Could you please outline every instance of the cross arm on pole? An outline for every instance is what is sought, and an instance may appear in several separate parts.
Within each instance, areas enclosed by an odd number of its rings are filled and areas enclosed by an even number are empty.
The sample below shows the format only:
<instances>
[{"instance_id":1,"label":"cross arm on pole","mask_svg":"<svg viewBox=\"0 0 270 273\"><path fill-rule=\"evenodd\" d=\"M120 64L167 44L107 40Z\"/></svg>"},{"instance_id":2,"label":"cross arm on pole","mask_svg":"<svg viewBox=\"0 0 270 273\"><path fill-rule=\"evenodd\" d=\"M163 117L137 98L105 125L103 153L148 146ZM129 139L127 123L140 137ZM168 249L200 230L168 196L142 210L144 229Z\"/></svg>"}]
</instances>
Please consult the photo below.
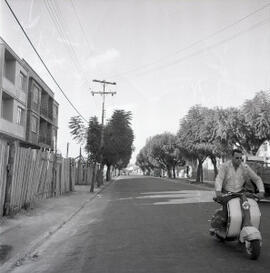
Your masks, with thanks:
<instances>
[{"instance_id":1,"label":"cross arm on pole","mask_svg":"<svg viewBox=\"0 0 270 273\"><path fill-rule=\"evenodd\" d=\"M95 94L100 94L101 95L106 94L104 95L109 94L113 95L112 96L116 94L115 90L114 92L103 91L105 92L99 91L91 91L91 93L94 97Z\"/></svg>"},{"instance_id":2,"label":"cross arm on pole","mask_svg":"<svg viewBox=\"0 0 270 273\"><path fill-rule=\"evenodd\" d=\"M103 80L98 80L94 79L93 82L97 82L101 83L106 84L116 85L116 82L110 82Z\"/></svg>"}]
</instances>

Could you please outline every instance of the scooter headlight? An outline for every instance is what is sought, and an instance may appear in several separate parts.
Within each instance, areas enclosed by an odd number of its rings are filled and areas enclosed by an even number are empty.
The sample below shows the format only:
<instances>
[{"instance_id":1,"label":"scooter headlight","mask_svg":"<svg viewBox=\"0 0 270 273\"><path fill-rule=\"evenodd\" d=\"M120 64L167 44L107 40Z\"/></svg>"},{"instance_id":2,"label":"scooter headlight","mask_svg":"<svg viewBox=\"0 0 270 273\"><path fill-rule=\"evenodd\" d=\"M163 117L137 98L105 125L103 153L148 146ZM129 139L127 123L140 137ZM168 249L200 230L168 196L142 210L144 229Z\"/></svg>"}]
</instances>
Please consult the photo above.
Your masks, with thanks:
<instances>
[{"instance_id":1,"label":"scooter headlight","mask_svg":"<svg viewBox=\"0 0 270 273\"><path fill-rule=\"evenodd\" d=\"M250 208L250 203L249 205L248 201L244 201L242 204L242 208L245 210L249 210Z\"/></svg>"}]
</instances>

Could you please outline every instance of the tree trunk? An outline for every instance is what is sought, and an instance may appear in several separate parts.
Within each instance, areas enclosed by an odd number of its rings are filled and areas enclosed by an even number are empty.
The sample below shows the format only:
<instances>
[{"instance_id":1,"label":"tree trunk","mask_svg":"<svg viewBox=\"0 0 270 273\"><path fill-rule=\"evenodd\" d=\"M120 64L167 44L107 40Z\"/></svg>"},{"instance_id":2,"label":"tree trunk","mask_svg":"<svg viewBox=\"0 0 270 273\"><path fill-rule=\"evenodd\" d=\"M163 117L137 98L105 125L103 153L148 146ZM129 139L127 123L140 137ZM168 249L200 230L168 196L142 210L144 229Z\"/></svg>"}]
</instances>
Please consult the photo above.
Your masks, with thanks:
<instances>
[{"instance_id":1,"label":"tree trunk","mask_svg":"<svg viewBox=\"0 0 270 273\"><path fill-rule=\"evenodd\" d=\"M173 166L173 177L175 180L176 177L175 166Z\"/></svg>"},{"instance_id":2,"label":"tree trunk","mask_svg":"<svg viewBox=\"0 0 270 273\"><path fill-rule=\"evenodd\" d=\"M198 159L197 174L196 178L196 182L203 182L203 170L202 165L204 160Z\"/></svg>"},{"instance_id":3,"label":"tree trunk","mask_svg":"<svg viewBox=\"0 0 270 273\"><path fill-rule=\"evenodd\" d=\"M95 173L96 167L96 163L95 161L93 165L92 176L91 183L90 192L94 192L94 186L96 179Z\"/></svg>"},{"instance_id":4,"label":"tree trunk","mask_svg":"<svg viewBox=\"0 0 270 273\"><path fill-rule=\"evenodd\" d=\"M200 178L200 182L203 183L204 179L203 172L203 166L201 163L201 167L200 176L201 174Z\"/></svg>"},{"instance_id":5,"label":"tree trunk","mask_svg":"<svg viewBox=\"0 0 270 273\"><path fill-rule=\"evenodd\" d=\"M211 161L214 167L214 177L215 179L218 173L217 164L217 162L216 157L211 157Z\"/></svg>"},{"instance_id":6,"label":"tree trunk","mask_svg":"<svg viewBox=\"0 0 270 273\"><path fill-rule=\"evenodd\" d=\"M167 167L168 178L171 178L171 168L169 167Z\"/></svg>"},{"instance_id":7,"label":"tree trunk","mask_svg":"<svg viewBox=\"0 0 270 273\"><path fill-rule=\"evenodd\" d=\"M107 165L106 177L106 181L110 181L111 179L111 175L110 171L111 169L111 165Z\"/></svg>"},{"instance_id":8,"label":"tree trunk","mask_svg":"<svg viewBox=\"0 0 270 273\"><path fill-rule=\"evenodd\" d=\"M101 164L99 170L98 169L97 181L97 185L99 188L102 184L103 186L103 174L104 166L105 165Z\"/></svg>"}]
</instances>

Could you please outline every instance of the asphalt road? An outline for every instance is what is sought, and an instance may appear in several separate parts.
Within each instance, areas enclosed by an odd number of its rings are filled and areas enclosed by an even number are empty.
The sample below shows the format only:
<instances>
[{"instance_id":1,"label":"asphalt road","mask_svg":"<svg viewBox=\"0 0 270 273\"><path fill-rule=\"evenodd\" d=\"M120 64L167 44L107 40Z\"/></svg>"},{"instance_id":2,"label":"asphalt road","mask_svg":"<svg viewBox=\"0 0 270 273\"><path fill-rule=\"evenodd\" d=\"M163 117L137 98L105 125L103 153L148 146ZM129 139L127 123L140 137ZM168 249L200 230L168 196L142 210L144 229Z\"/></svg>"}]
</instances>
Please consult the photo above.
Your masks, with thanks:
<instances>
[{"instance_id":1,"label":"asphalt road","mask_svg":"<svg viewBox=\"0 0 270 273\"><path fill-rule=\"evenodd\" d=\"M261 256L258 261L252 261L247 258L241 246L235 242L223 243L217 241L210 237L208 232L209 224L208 220L218 206L212 201L213 193L210 188L159 178L135 177L124 177L112 183L95 199L90 203L75 217L38 249L34 257L13 271L17 273L31 272L62 273L126 273L130 272L139 273L194 273L205 272L212 273L270 272L270 204L259 204L263 215L262 226L263 243Z\"/></svg>"}]
</instances>

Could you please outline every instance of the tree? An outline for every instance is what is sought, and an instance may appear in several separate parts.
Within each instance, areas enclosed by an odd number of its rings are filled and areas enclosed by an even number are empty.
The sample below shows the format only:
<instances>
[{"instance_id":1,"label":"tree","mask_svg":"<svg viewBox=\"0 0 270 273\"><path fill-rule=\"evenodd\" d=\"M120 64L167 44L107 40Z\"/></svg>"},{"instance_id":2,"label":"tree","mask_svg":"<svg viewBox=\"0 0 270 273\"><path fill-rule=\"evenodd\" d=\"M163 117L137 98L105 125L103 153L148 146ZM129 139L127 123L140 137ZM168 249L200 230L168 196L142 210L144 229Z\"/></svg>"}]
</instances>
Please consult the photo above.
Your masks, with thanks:
<instances>
[{"instance_id":1,"label":"tree","mask_svg":"<svg viewBox=\"0 0 270 273\"><path fill-rule=\"evenodd\" d=\"M155 169L159 169L159 165L157 161L151 156L151 139L153 138L148 138L144 147L142 148L137 156L136 161L136 165L139 166L145 175L150 175Z\"/></svg>"},{"instance_id":2,"label":"tree","mask_svg":"<svg viewBox=\"0 0 270 273\"><path fill-rule=\"evenodd\" d=\"M222 109L218 108L213 108L215 109L205 109L204 113L203 114L203 121L200 125L201 129L200 132L201 144L205 146L204 147L205 151L207 151L209 157L214 167L215 178L218 172L217 165L217 158L222 158L227 155L230 151L229 146L224 144L218 137L218 131L220 123L220 119L222 119L221 112L222 114Z\"/></svg>"},{"instance_id":3,"label":"tree","mask_svg":"<svg viewBox=\"0 0 270 273\"><path fill-rule=\"evenodd\" d=\"M90 118L87 130L87 139L85 149L88 154L89 160L92 162L100 162L100 150L101 130L101 125L98 121L97 117L95 116Z\"/></svg>"},{"instance_id":4,"label":"tree","mask_svg":"<svg viewBox=\"0 0 270 273\"><path fill-rule=\"evenodd\" d=\"M242 142L242 146L245 148L248 153L255 155L261 144L266 140L270 140L270 92L262 91L257 92L254 98L250 100L246 100L240 109L245 123L245 136Z\"/></svg>"},{"instance_id":5,"label":"tree","mask_svg":"<svg viewBox=\"0 0 270 273\"><path fill-rule=\"evenodd\" d=\"M126 112L123 110L115 110L109 121L104 127L104 146L100 148L102 125L98 121L97 117L91 117L88 124L88 127L86 128L81 118L77 116L70 119L69 126L73 138L85 145L85 150L88 155L88 160L96 166L96 162L101 164L100 171L103 176L103 166L107 164L107 172L106 177L108 181L110 178L110 169L112 165L121 169L127 166L131 157L132 152L134 148L133 146L134 136L131 126L131 122L132 116L131 112ZM93 191L93 181L92 179L91 187L90 191ZM101 163L101 152L104 157Z\"/></svg>"},{"instance_id":6,"label":"tree","mask_svg":"<svg viewBox=\"0 0 270 273\"><path fill-rule=\"evenodd\" d=\"M75 140L79 143L85 143L86 135L86 128L82 119L80 116L73 116L75 117L71 117L69 123L69 127L71 130L71 135L72 135L74 140Z\"/></svg>"},{"instance_id":7,"label":"tree","mask_svg":"<svg viewBox=\"0 0 270 273\"><path fill-rule=\"evenodd\" d=\"M176 166L185 164L181 154L181 153L176 144L176 136L170 133L166 132L165 133L153 136L147 140L146 144L140 152L137 157L136 164L144 171L142 172L148 171L148 173L157 169L162 169L167 171L168 177L172 177L172 171L174 179L176 177L175 170Z\"/></svg>"},{"instance_id":8,"label":"tree","mask_svg":"<svg viewBox=\"0 0 270 273\"><path fill-rule=\"evenodd\" d=\"M203 170L202 165L204 161L209 155L211 147L206 141L202 139L202 130L203 126L202 125L205 121L205 117L208 111L208 109L199 105L191 107L186 116L181 120L180 124L180 128L177 134L179 147L182 147L183 150L185 150L185 154L190 154L190 157L196 157L198 161L196 181L201 183L203 180Z\"/></svg>"},{"instance_id":9,"label":"tree","mask_svg":"<svg viewBox=\"0 0 270 273\"><path fill-rule=\"evenodd\" d=\"M105 139L103 164L106 164L107 168L106 179L109 180L110 178L110 171L112 165L120 169L127 167L131 157L133 149L134 134L131 125L132 116L131 112L127 112L123 110L115 110L107 125L106 126L104 134L104 139Z\"/></svg>"},{"instance_id":10,"label":"tree","mask_svg":"<svg viewBox=\"0 0 270 273\"><path fill-rule=\"evenodd\" d=\"M101 153L100 149L101 133L102 125L98 122L98 118L95 116L90 118L88 125L87 132L87 139L85 149L88 155L88 161L92 163L93 163L93 173L91 183L90 192L94 192L94 185L96 178L95 176L94 176L97 164L100 160Z\"/></svg>"},{"instance_id":11,"label":"tree","mask_svg":"<svg viewBox=\"0 0 270 273\"><path fill-rule=\"evenodd\" d=\"M270 97L269 92L260 91L256 94L254 98L250 100L246 100L244 104L239 108L228 108L223 110L219 120L219 124L217 132L217 136L220 140L222 142L232 149L234 145L243 149L246 153L255 155L258 149L262 143L270 138Z\"/></svg>"}]
</instances>

